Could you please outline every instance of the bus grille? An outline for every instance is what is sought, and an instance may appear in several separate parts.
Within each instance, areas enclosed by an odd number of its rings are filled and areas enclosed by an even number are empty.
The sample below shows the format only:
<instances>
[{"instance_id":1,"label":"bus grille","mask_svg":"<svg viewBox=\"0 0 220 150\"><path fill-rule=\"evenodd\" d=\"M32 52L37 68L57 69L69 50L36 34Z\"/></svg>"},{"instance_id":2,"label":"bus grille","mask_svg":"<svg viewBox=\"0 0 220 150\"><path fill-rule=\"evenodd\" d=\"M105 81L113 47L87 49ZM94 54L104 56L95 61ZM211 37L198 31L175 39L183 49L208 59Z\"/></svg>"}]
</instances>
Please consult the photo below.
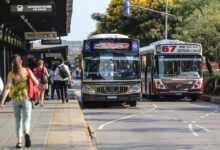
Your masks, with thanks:
<instances>
[{"instance_id":1,"label":"bus grille","mask_svg":"<svg viewBox=\"0 0 220 150\"><path fill-rule=\"evenodd\" d=\"M100 86L102 87L97 87L96 90L98 94L120 94L127 93L128 89L128 86Z\"/></svg>"},{"instance_id":2,"label":"bus grille","mask_svg":"<svg viewBox=\"0 0 220 150\"><path fill-rule=\"evenodd\" d=\"M168 84L166 85L168 89L188 89L193 85L191 84Z\"/></svg>"}]
</instances>

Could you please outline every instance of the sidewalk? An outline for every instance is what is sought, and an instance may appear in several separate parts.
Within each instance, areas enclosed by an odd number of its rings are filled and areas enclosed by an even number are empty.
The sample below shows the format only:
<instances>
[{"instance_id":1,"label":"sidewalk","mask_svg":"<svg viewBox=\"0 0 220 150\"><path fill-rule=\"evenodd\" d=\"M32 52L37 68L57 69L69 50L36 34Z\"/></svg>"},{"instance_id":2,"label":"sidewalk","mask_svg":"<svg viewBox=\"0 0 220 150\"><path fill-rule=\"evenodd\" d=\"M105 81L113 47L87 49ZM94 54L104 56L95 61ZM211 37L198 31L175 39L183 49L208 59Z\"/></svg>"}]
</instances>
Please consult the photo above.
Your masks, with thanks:
<instances>
[{"instance_id":1,"label":"sidewalk","mask_svg":"<svg viewBox=\"0 0 220 150\"><path fill-rule=\"evenodd\" d=\"M220 96L212 95L208 94L204 94L199 97L200 100L209 101L211 102L220 104Z\"/></svg>"},{"instance_id":2,"label":"sidewalk","mask_svg":"<svg viewBox=\"0 0 220 150\"><path fill-rule=\"evenodd\" d=\"M31 129L30 134L32 143L31 150L64 150L62 149L71 150L94 150L87 129L84 117L81 110L77 100L70 99L68 103L62 104L61 100L45 100L43 108L39 106L35 106L32 112ZM12 103L10 102L5 105L5 109L0 109L0 149L3 150L14 149L17 142L15 130L15 125L14 116L12 108Z\"/></svg>"}]
</instances>

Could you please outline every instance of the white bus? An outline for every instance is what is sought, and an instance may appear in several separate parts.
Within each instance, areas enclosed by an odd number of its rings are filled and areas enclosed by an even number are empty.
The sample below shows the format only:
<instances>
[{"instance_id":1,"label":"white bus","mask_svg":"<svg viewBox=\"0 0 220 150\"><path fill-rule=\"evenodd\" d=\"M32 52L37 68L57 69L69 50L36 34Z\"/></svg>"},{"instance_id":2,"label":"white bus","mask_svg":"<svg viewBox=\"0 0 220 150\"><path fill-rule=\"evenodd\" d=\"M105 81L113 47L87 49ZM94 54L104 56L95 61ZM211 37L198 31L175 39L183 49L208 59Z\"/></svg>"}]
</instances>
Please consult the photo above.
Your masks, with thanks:
<instances>
[{"instance_id":1,"label":"white bus","mask_svg":"<svg viewBox=\"0 0 220 150\"><path fill-rule=\"evenodd\" d=\"M148 96L154 99L155 98L172 96L173 97L179 98L190 97L191 101L195 101L199 95L201 95L203 91L203 86L202 63L202 48L200 44L194 43L187 43L182 41L176 40L162 40L153 43L148 46L140 48L141 66L141 80L142 92L143 96Z\"/></svg>"}]
</instances>

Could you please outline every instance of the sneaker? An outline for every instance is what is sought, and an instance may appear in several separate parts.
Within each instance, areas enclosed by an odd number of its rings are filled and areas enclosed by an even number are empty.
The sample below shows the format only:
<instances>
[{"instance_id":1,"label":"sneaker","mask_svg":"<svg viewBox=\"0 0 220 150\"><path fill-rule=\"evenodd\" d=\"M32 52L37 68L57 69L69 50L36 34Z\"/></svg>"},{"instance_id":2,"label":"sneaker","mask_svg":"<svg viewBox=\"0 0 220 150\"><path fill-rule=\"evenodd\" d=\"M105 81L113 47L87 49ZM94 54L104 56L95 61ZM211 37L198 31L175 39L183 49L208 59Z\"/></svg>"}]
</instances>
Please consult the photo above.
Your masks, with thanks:
<instances>
[{"instance_id":1,"label":"sneaker","mask_svg":"<svg viewBox=\"0 0 220 150\"><path fill-rule=\"evenodd\" d=\"M39 101L38 101L34 104L37 105L39 104Z\"/></svg>"}]
</instances>

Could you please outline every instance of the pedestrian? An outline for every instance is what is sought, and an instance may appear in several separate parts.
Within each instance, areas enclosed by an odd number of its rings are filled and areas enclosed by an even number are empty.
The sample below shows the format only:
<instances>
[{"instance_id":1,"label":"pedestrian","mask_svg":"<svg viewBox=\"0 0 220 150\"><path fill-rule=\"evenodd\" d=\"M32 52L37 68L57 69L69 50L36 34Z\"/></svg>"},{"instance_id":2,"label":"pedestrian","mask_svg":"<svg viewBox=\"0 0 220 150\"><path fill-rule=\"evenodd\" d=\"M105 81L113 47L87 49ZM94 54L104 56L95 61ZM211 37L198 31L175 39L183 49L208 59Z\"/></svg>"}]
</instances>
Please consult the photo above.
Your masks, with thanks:
<instances>
[{"instance_id":1,"label":"pedestrian","mask_svg":"<svg viewBox=\"0 0 220 150\"><path fill-rule=\"evenodd\" d=\"M12 71L9 72L6 86L2 96L1 102L1 106L2 110L4 107L4 103L8 95L9 93L9 95L12 100L13 107L16 125L16 131L18 142L16 145L16 148L20 148L22 147L22 143L23 131L25 135L25 147L30 147L31 145L30 134L29 136L30 131L31 113L32 109L32 105L31 101L29 97L29 89L28 78L30 77L36 86L37 84L38 86L38 81L30 69L29 77L27 71L22 65L22 60L20 56L21 55L17 55L17 54L13 56L13 66Z\"/></svg>"},{"instance_id":2,"label":"pedestrian","mask_svg":"<svg viewBox=\"0 0 220 150\"><path fill-rule=\"evenodd\" d=\"M60 64L56 69L54 74L52 78L52 82L54 82L54 79L56 75L59 75L59 83L61 95L62 101L63 104L66 99L66 102L68 102L68 94L67 92L68 84L71 84L72 82L71 76L70 73L69 68L68 66L64 64L64 60L62 57L60 60Z\"/></svg>"},{"instance_id":3,"label":"pedestrian","mask_svg":"<svg viewBox=\"0 0 220 150\"><path fill-rule=\"evenodd\" d=\"M60 98L60 92L59 79L59 75L57 74L54 78L52 83L51 81L51 98L53 101L54 97L54 93L56 89L56 93L59 100ZM51 75L51 77L53 77L53 76L58 65L59 64L54 64L52 68ZM52 82L52 78L51 79Z\"/></svg>"},{"instance_id":4,"label":"pedestrian","mask_svg":"<svg viewBox=\"0 0 220 150\"><path fill-rule=\"evenodd\" d=\"M46 78L48 78L49 77L49 75L45 66L44 66L44 63L42 59L38 60L38 67L37 68L34 68L34 73L38 80L39 81L39 85L38 87L40 91L40 105L41 105L41 107L43 107L44 95L46 89L48 89L48 79L47 79L47 81L45 81L46 79L45 79L45 76L46 76ZM39 102L36 102L35 105L38 105L39 104ZM45 79L45 80L42 79Z\"/></svg>"},{"instance_id":5,"label":"pedestrian","mask_svg":"<svg viewBox=\"0 0 220 150\"><path fill-rule=\"evenodd\" d=\"M49 92L51 83L51 79L52 75L51 77L52 71L48 65L46 63L45 66L47 69L48 75L49 73L48 82L48 89L45 90L45 92L44 96L45 100L49 100Z\"/></svg>"},{"instance_id":6,"label":"pedestrian","mask_svg":"<svg viewBox=\"0 0 220 150\"><path fill-rule=\"evenodd\" d=\"M4 84L1 77L0 78L0 99L2 94L2 93L4 89Z\"/></svg>"}]
</instances>

